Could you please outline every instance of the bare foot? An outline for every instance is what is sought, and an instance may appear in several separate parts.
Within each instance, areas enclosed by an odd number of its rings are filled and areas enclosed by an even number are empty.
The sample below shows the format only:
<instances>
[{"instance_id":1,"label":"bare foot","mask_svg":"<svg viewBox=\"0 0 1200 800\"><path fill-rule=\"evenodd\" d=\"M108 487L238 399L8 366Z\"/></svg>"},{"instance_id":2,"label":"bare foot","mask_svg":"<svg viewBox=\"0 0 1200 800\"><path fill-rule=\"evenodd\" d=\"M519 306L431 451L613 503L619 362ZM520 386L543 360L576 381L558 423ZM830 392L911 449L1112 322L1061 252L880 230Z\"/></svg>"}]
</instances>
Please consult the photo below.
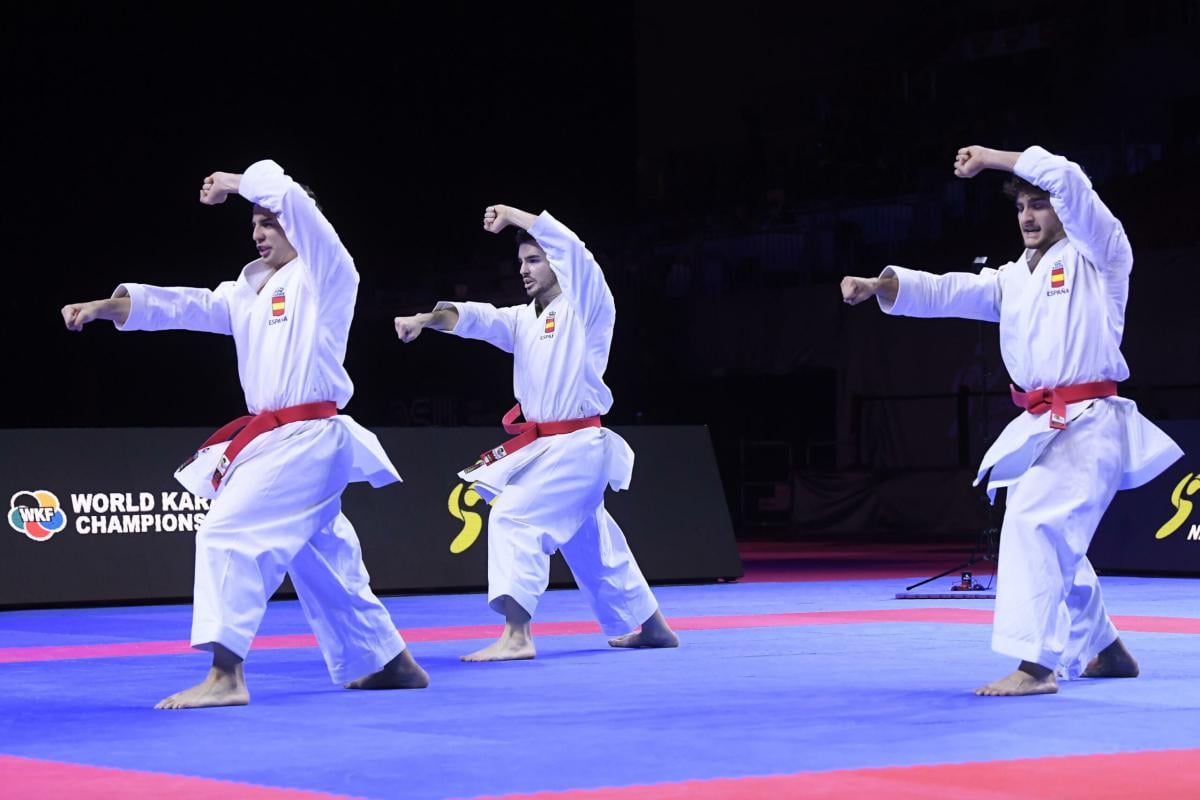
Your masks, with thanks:
<instances>
[{"instance_id":1,"label":"bare foot","mask_svg":"<svg viewBox=\"0 0 1200 800\"><path fill-rule=\"evenodd\" d=\"M975 690L975 694L981 696L1021 696L1056 693L1058 689L1057 680L1053 671L1038 664L1022 661L1018 669L1011 674Z\"/></svg>"},{"instance_id":2,"label":"bare foot","mask_svg":"<svg viewBox=\"0 0 1200 800\"><path fill-rule=\"evenodd\" d=\"M518 660L526 660L535 658L536 654L528 622L523 625L516 625L506 624L505 631L497 641L482 649L461 657L463 662L488 662Z\"/></svg>"},{"instance_id":3,"label":"bare foot","mask_svg":"<svg viewBox=\"0 0 1200 800\"><path fill-rule=\"evenodd\" d=\"M416 663L407 648L378 671L344 685L345 689L377 690L396 689L417 689L426 688L429 684L429 677L425 670Z\"/></svg>"},{"instance_id":4,"label":"bare foot","mask_svg":"<svg viewBox=\"0 0 1200 800\"><path fill-rule=\"evenodd\" d=\"M1137 677L1140 672L1137 661L1127 649L1118 637L1114 642L1104 649L1090 661L1081 676L1087 678L1130 678Z\"/></svg>"},{"instance_id":5,"label":"bare foot","mask_svg":"<svg viewBox=\"0 0 1200 800\"><path fill-rule=\"evenodd\" d=\"M609 640L609 646L623 648L672 648L680 646L678 637L668 625L660 610L656 610L654 614L644 622L639 631Z\"/></svg>"},{"instance_id":6,"label":"bare foot","mask_svg":"<svg viewBox=\"0 0 1200 800\"><path fill-rule=\"evenodd\" d=\"M229 670L212 667L204 681L197 685L168 697L156 704L155 709L178 709L248 705L250 697L245 683L241 663Z\"/></svg>"}]
</instances>

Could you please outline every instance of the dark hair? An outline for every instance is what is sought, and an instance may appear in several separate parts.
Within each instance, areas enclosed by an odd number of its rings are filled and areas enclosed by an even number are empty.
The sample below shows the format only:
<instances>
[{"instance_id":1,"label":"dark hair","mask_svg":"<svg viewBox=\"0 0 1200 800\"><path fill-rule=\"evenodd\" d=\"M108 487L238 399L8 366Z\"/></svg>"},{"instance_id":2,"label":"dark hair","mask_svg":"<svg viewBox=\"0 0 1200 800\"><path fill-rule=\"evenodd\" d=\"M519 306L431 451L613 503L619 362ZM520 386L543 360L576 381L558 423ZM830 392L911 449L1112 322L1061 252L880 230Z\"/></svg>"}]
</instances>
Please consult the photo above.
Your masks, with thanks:
<instances>
[{"instance_id":1,"label":"dark hair","mask_svg":"<svg viewBox=\"0 0 1200 800\"><path fill-rule=\"evenodd\" d=\"M1019 195L1024 194L1028 195L1034 198L1049 198L1049 192L1015 175L1014 175L1004 182L1002 190L1006 197L1015 201Z\"/></svg>"},{"instance_id":2,"label":"dark hair","mask_svg":"<svg viewBox=\"0 0 1200 800\"><path fill-rule=\"evenodd\" d=\"M315 192L311 187L305 184L297 182L297 184L313 201L319 211L323 211Z\"/></svg>"},{"instance_id":3,"label":"dark hair","mask_svg":"<svg viewBox=\"0 0 1200 800\"><path fill-rule=\"evenodd\" d=\"M540 247L537 241L527 230L520 228L515 228L515 239L518 249L521 245L530 244Z\"/></svg>"}]
</instances>

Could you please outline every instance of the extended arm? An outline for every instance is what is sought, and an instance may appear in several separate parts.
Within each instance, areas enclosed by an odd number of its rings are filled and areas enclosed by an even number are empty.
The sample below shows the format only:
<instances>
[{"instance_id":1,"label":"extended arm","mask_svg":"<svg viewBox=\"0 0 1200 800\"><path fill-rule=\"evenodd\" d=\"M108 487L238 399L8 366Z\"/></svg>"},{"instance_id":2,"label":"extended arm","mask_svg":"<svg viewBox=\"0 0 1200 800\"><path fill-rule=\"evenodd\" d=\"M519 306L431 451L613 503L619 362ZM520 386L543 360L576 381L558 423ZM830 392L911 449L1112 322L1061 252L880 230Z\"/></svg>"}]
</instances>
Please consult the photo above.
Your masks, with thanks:
<instances>
[{"instance_id":1,"label":"extended arm","mask_svg":"<svg viewBox=\"0 0 1200 800\"><path fill-rule=\"evenodd\" d=\"M426 328L452 333L460 337L485 341L506 352L514 352L517 316L526 306L498 308L488 303L440 301L430 312L395 319L395 331L402 342L411 342Z\"/></svg>"},{"instance_id":2,"label":"extended arm","mask_svg":"<svg viewBox=\"0 0 1200 800\"><path fill-rule=\"evenodd\" d=\"M843 301L853 306L875 296L882 310L887 314L920 317L956 317L995 322L999 321L1001 294L997 269L984 269L979 274L956 272L940 275L888 265L878 278L844 277L841 283Z\"/></svg>"},{"instance_id":3,"label":"extended arm","mask_svg":"<svg viewBox=\"0 0 1200 800\"><path fill-rule=\"evenodd\" d=\"M119 284L111 299L65 306L61 312L69 330L80 330L84 324L99 319L111 319L119 330L126 331L187 330L228 335L232 333L228 297L234 286L233 282L224 282L214 290L185 287L164 287L134 283Z\"/></svg>"},{"instance_id":4,"label":"extended arm","mask_svg":"<svg viewBox=\"0 0 1200 800\"><path fill-rule=\"evenodd\" d=\"M897 295L899 286L898 279L892 276L876 278L862 278L847 276L841 280L841 289L844 303L851 305L856 305L872 297L879 297L882 303L893 304Z\"/></svg>"},{"instance_id":5,"label":"extended arm","mask_svg":"<svg viewBox=\"0 0 1200 800\"><path fill-rule=\"evenodd\" d=\"M421 313L406 317L396 317L394 321L395 330L400 340L405 343L413 342L425 327L447 332L453 332L459 320L459 314L456 308L451 306L447 308L438 308L431 312Z\"/></svg>"},{"instance_id":6,"label":"extended arm","mask_svg":"<svg viewBox=\"0 0 1200 800\"><path fill-rule=\"evenodd\" d=\"M100 319L112 321L119 330L150 330L181 329L231 334L228 305L226 295L233 285L224 283L214 291L205 289L180 287L163 287L133 283L120 284L110 299L65 305L61 311L67 330L80 331L86 324ZM209 205L221 204L230 193L237 193L242 176L230 173L214 173L204 180L200 193L200 202Z\"/></svg>"},{"instance_id":7,"label":"extended arm","mask_svg":"<svg viewBox=\"0 0 1200 800\"><path fill-rule=\"evenodd\" d=\"M81 303L68 304L62 308L62 316L68 330L75 331L81 331L84 325L96 320L111 320L119 326L123 326L128 317L130 309L130 300L128 296Z\"/></svg>"}]
</instances>

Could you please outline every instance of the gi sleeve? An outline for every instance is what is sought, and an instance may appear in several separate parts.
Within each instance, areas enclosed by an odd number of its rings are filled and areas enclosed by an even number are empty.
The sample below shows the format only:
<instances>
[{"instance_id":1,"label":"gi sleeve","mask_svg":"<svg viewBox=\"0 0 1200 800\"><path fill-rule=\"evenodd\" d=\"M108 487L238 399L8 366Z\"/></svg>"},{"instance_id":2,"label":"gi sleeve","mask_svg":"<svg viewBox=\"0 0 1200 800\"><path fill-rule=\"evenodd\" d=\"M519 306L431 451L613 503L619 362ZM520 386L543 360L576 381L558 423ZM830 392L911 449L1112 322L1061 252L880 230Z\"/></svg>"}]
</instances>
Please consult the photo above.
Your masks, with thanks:
<instances>
[{"instance_id":1,"label":"gi sleeve","mask_svg":"<svg viewBox=\"0 0 1200 800\"><path fill-rule=\"evenodd\" d=\"M249 201L270 211L275 214L287 238L314 276L319 287L343 284L357 288L358 276L353 259L333 228L304 189L289 176L273 160L263 160L255 163L246 170L241 179L239 193Z\"/></svg>"},{"instance_id":2,"label":"gi sleeve","mask_svg":"<svg viewBox=\"0 0 1200 800\"><path fill-rule=\"evenodd\" d=\"M488 303L440 301L435 307L434 311L451 308L457 310L459 317L453 330L444 332L467 338L485 341L506 352L512 353L515 345L516 329L518 315L525 306L517 306L498 308Z\"/></svg>"},{"instance_id":3,"label":"gi sleeve","mask_svg":"<svg viewBox=\"0 0 1200 800\"><path fill-rule=\"evenodd\" d=\"M615 303L602 271L592 254L572 231L558 221L547 211L543 211L528 231L546 253L550 265L557 277L561 289L581 315L586 326L592 328L598 324L611 323L615 318Z\"/></svg>"},{"instance_id":4,"label":"gi sleeve","mask_svg":"<svg viewBox=\"0 0 1200 800\"><path fill-rule=\"evenodd\" d=\"M131 301L130 312L124 324L113 323L122 331L186 330L232 335L228 297L236 285L232 282L223 282L214 290L180 287L161 287L136 283L121 283L111 295L115 298L128 296Z\"/></svg>"},{"instance_id":5,"label":"gi sleeve","mask_svg":"<svg viewBox=\"0 0 1200 800\"><path fill-rule=\"evenodd\" d=\"M1084 257L1106 275L1125 277L1131 272L1133 260L1131 247L1122 225L1094 191L1090 180L1078 165L1061 156L1054 155L1037 145L1023 151L1014 168L1014 173L1049 193L1051 204L1063 224L1068 239Z\"/></svg>"},{"instance_id":6,"label":"gi sleeve","mask_svg":"<svg viewBox=\"0 0 1200 800\"><path fill-rule=\"evenodd\" d=\"M886 314L919 317L957 317L992 322L999 322L1002 295L998 269L984 268L980 273L952 272L941 275L895 266L887 266L879 276L898 278L898 292L894 301L888 302L877 295L880 307Z\"/></svg>"}]
</instances>

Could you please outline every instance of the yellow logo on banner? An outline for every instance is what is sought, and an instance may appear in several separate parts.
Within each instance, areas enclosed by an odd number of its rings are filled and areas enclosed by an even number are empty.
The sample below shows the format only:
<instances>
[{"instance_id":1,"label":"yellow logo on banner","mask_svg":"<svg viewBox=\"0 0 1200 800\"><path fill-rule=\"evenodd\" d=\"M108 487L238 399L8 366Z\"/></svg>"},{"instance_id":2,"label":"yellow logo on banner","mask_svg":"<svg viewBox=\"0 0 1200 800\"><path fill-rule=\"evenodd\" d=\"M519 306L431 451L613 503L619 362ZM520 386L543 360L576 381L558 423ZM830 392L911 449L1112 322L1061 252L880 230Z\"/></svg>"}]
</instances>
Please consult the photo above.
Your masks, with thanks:
<instances>
[{"instance_id":1,"label":"yellow logo on banner","mask_svg":"<svg viewBox=\"0 0 1200 800\"><path fill-rule=\"evenodd\" d=\"M1189 517L1193 509L1194 502L1183 498L1185 494L1189 497L1200 491L1200 474L1188 473L1177 485L1171 494L1171 503L1177 509L1172 518L1157 531L1156 538L1160 540L1169 536L1179 529Z\"/></svg>"},{"instance_id":2,"label":"yellow logo on banner","mask_svg":"<svg viewBox=\"0 0 1200 800\"><path fill-rule=\"evenodd\" d=\"M475 543L482 529L482 515L478 512L467 510L477 505L483 498L474 488L474 483L464 489L464 484L458 483L451 492L448 499L448 510L453 517L463 523L462 528L450 545L450 551L454 554L460 554L465 551Z\"/></svg>"}]
</instances>

